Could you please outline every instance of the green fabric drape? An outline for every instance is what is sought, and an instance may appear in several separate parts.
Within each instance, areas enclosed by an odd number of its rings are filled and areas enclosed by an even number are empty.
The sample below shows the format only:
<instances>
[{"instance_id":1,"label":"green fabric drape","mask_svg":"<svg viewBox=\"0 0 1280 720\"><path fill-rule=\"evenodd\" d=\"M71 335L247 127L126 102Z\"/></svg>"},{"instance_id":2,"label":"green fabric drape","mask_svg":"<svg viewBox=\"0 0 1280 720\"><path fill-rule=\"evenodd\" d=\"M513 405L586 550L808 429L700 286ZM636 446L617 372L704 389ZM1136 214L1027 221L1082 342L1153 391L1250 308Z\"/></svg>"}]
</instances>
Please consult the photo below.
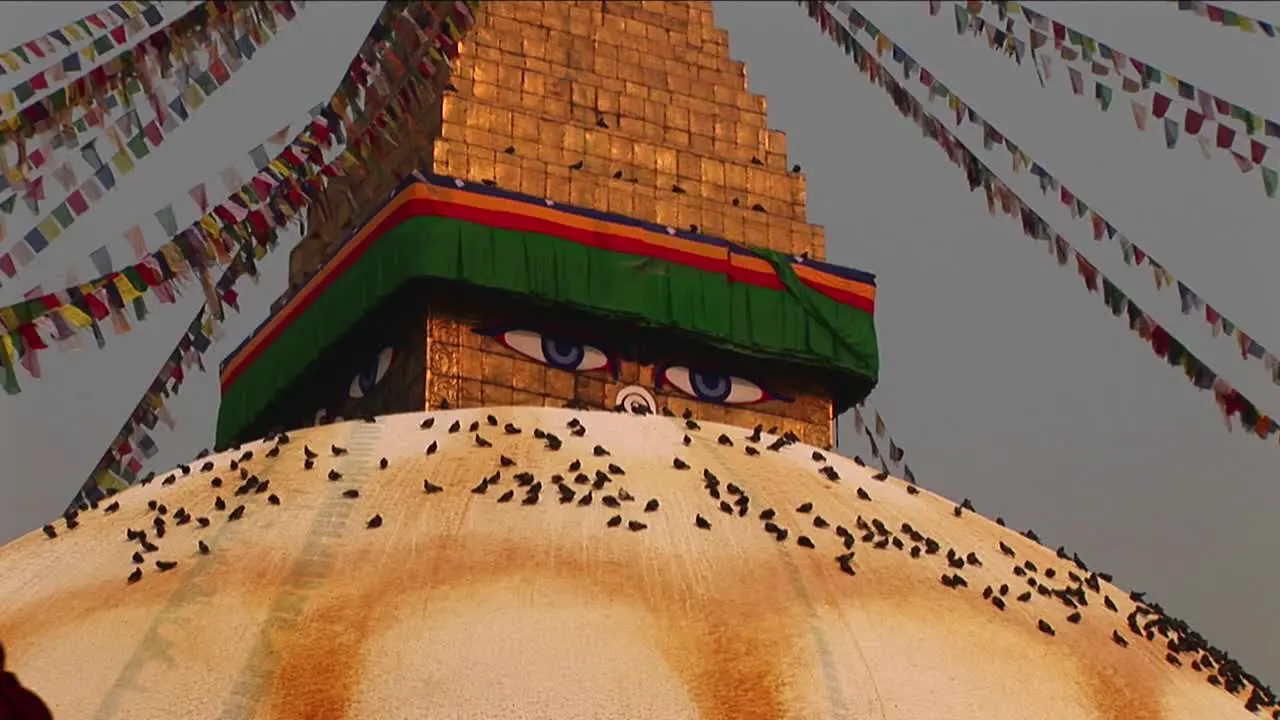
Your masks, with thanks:
<instances>
[{"instance_id":1,"label":"green fabric drape","mask_svg":"<svg viewBox=\"0 0 1280 720\"><path fill-rule=\"evenodd\" d=\"M552 236L497 229L474 223L435 217L418 217L405 221L381 237L266 346L224 392L218 420L218 443L230 442L321 353L400 286L419 277L452 280L568 306L600 317L648 327L693 333L708 344L742 354L818 367L843 375L852 375L869 390L878 377L878 358L874 321L870 313L843 305L801 283L787 263L770 256L788 290L781 291L732 282L724 275L662 260L644 260L638 256L602 250Z\"/></svg>"}]
</instances>

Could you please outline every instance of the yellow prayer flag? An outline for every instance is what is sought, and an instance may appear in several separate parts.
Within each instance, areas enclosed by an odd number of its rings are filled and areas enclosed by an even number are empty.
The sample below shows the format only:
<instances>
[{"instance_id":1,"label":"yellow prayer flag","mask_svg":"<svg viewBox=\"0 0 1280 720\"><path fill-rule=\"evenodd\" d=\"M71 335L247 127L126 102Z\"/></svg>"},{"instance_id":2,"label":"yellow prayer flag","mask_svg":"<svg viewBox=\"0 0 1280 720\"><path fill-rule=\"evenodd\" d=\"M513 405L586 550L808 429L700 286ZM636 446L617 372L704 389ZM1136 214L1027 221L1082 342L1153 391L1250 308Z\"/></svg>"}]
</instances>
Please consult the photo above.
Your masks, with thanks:
<instances>
[{"instance_id":1,"label":"yellow prayer flag","mask_svg":"<svg viewBox=\"0 0 1280 720\"><path fill-rule=\"evenodd\" d=\"M187 103L190 110L195 110L203 105L204 98L198 87L194 83L186 87L182 93L183 98Z\"/></svg>"},{"instance_id":2,"label":"yellow prayer flag","mask_svg":"<svg viewBox=\"0 0 1280 720\"><path fill-rule=\"evenodd\" d=\"M80 51L80 54L86 62L93 62L97 57L97 52L94 46L90 45Z\"/></svg>"},{"instance_id":3,"label":"yellow prayer flag","mask_svg":"<svg viewBox=\"0 0 1280 720\"><path fill-rule=\"evenodd\" d=\"M61 235L63 231L60 225L54 216L50 215L39 224L37 228L43 235L46 240L51 242Z\"/></svg>"},{"instance_id":4,"label":"yellow prayer flag","mask_svg":"<svg viewBox=\"0 0 1280 720\"><path fill-rule=\"evenodd\" d=\"M1 61L10 72L15 72L21 69L21 65L14 54L9 52L0 53L0 63Z\"/></svg>"},{"instance_id":5,"label":"yellow prayer flag","mask_svg":"<svg viewBox=\"0 0 1280 720\"><path fill-rule=\"evenodd\" d=\"M190 269L185 259L175 245L171 243L167 243L161 247L161 252L170 267L178 277L185 277L189 276Z\"/></svg>"},{"instance_id":6,"label":"yellow prayer flag","mask_svg":"<svg viewBox=\"0 0 1280 720\"><path fill-rule=\"evenodd\" d=\"M15 112L17 107L16 102L16 97L14 91L6 91L0 94L0 111L7 113Z\"/></svg>"},{"instance_id":7,"label":"yellow prayer flag","mask_svg":"<svg viewBox=\"0 0 1280 720\"><path fill-rule=\"evenodd\" d=\"M216 218L211 214L205 214L199 221L200 226L212 237L221 237L222 230Z\"/></svg>"},{"instance_id":8,"label":"yellow prayer flag","mask_svg":"<svg viewBox=\"0 0 1280 720\"><path fill-rule=\"evenodd\" d=\"M282 178L287 178L292 177L294 173L279 159L274 159L266 165L273 170Z\"/></svg>"},{"instance_id":9,"label":"yellow prayer flag","mask_svg":"<svg viewBox=\"0 0 1280 720\"><path fill-rule=\"evenodd\" d=\"M71 325L76 328L81 329L90 327L93 323L92 318L74 305L66 304L58 309L64 319Z\"/></svg>"},{"instance_id":10,"label":"yellow prayer flag","mask_svg":"<svg viewBox=\"0 0 1280 720\"><path fill-rule=\"evenodd\" d=\"M876 37L876 51L877 55L883 55L886 51L890 50L893 44L885 34L881 33Z\"/></svg>"},{"instance_id":11,"label":"yellow prayer flag","mask_svg":"<svg viewBox=\"0 0 1280 720\"><path fill-rule=\"evenodd\" d=\"M1238 26L1243 32L1252 33L1255 31L1256 27L1252 19L1242 16L1238 16Z\"/></svg>"},{"instance_id":12,"label":"yellow prayer flag","mask_svg":"<svg viewBox=\"0 0 1280 720\"><path fill-rule=\"evenodd\" d=\"M5 308L0 308L0 326L11 329L16 328L21 324L15 310L10 307Z\"/></svg>"},{"instance_id":13,"label":"yellow prayer flag","mask_svg":"<svg viewBox=\"0 0 1280 720\"><path fill-rule=\"evenodd\" d=\"M77 42L81 41L85 38L78 28L74 25L69 25L62 28L62 32L71 40Z\"/></svg>"},{"instance_id":14,"label":"yellow prayer flag","mask_svg":"<svg viewBox=\"0 0 1280 720\"><path fill-rule=\"evenodd\" d=\"M127 174L133 170L135 166L132 158L125 152L117 152L112 159L112 163L121 174Z\"/></svg>"},{"instance_id":15,"label":"yellow prayer flag","mask_svg":"<svg viewBox=\"0 0 1280 720\"><path fill-rule=\"evenodd\" d=\"M119 477L109 469L104 469L97 477L95 481L99 488L105 490L111 489L121 491L127 489L128 485Z\"/></svg>"},{"instance_id":16,"label":"yellow prayer flag","mask_svg":"<svg viewBox=\"0 0 1280 720\"><path fill-rule=\"evenodd\" d=\"M6 366L12 366L17 356L16 349L12 336L8 333L4 333L0 338L0 357Z\"/></svg>"},{"instance_id":17,"label":"yellow prayer flag","mask_svg":"<svg viewBox=\"0 0 1280 720\"><path fill-rule=\"evenodd\" d=\"M120 274L115 276L113 282L121 297L124 302L130 302L142 296L142 293L138 291L124 275Z\"/></svg>"}]
</instances>

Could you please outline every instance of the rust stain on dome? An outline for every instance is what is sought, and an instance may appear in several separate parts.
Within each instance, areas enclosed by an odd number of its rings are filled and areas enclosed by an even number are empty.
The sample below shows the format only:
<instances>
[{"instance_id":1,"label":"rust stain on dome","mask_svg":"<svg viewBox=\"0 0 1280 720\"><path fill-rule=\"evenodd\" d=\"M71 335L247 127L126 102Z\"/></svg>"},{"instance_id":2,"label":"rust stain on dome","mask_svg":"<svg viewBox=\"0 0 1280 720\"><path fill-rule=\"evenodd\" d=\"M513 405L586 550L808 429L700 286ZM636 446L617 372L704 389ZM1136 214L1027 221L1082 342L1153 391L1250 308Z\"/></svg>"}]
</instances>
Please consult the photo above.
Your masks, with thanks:
<instances>
[{"instance_id":1,"label":"rust stain on dome","mask_svg":"<svg viewBox=\"0 0 1280 720\"><path fill-rule=\"evenodd\" d=\"M451 717L683 717L1090 718L1113 720L1250 717L1257 690L1194 647L1166 648L1180 633L1158 612L1075 561L945 500L816 448L711 422L691 430L682 419L539 408L499 408L410 414L308 429L211 457L111 498L97 509L0 547L0 630L14 670L61 717L381 718L429 712Z\"/></svg>"}]
</instances>

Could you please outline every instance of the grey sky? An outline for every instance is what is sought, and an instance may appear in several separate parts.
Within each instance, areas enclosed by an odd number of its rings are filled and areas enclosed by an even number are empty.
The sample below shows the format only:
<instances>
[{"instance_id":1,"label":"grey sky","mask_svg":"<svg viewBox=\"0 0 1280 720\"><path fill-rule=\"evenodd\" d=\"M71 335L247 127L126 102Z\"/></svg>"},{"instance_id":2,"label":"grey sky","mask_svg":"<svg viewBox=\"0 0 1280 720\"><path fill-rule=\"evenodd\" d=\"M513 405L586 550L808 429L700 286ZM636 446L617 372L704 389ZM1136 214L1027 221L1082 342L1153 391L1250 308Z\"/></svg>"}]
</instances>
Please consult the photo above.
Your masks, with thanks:
<instances>
[{"instance_id":1,"label":"grey sky","mask_svg":"<svg viewBox=\"0 0 1280 720\"><path fill-rule=\"evenodd\" d=\"M1274 473L1280 446L1225 429L1209 394L1196 391L1086 292L1073 267L1061 268L1010 219L988 216L981 193L969 193L963 174L826 40L794 3L716 3L719 22L730 34L732 55L748 63L751 89L769 96L771 126L787 131L791 156L809 176L810 220L826 226L831 260L878 273L883 380L872 397L922 485L1038 532L1051 547L1062 543L1127 586L1149 593L1267 681L1280 679L1280 635L1269 613L1280 582L1271 570L1280 484ZM949 2L934 19L920 3L857 3L894 40L1179 277L1268 346L1280 348L1280 321L1270 283L1280 259L1274 228L1280 206L1263 196L1257 171L1245 176L1221 154L1206 162L1193 141L1167 151L1159 131L1137 132L1124 95L1103 115L1090 99L1071 96L1060 60L1042 89L1030 67L1020 68L973 39L956 37ZM46 252L21 280L0 290L0 302L12 302L34 283L61 288L67 268L92 277L88 253L107 242L118 260L129 258L122 231L142 220L152 249L164 239L150 213L175 200L185 223L195 215L185 189L203 179L216 189L218 169L327 96L377 11L377 4L315 2L203 109L133 173L132 179ZM24 380L24 394L0 399L0 541L14 537L59 512L115 432L202 301L197 290L121 337L110 337L108 350L45 355L43 381ZM1280 116L1280 41L1213 26L1166 3L1036 3L1031 7L1217 94L1273 117ZM1155 290L1149 270L1127 268L1113 245L1093 243L1087 222L1072 220L1054 197L1044 198L1028 175L1014 176L1004 151L983 152L977 131L968 126L958 134L1027 201L1135 300L1266 411L1280 414L1280 394L1256 361L1242 362L1231 341L1212 339L1201 321L1179 315L1176 292ZM211 441L218 387L213 374L191 377L170 405L180 424L177 433L157 432L156 470L184 460ZM7 3L0 7L0 48L78 17L98 3ZM258 321L281 288L290 238L266 264L262 285L243 284L244 314L231 318L227 338L212 351L210 368ZM1280 22L1280 2L1220 3ZM867 452L846 417L841 432L845 454ZM18 216L10 235L29 227Z\"/></svg>"}]
</instances>

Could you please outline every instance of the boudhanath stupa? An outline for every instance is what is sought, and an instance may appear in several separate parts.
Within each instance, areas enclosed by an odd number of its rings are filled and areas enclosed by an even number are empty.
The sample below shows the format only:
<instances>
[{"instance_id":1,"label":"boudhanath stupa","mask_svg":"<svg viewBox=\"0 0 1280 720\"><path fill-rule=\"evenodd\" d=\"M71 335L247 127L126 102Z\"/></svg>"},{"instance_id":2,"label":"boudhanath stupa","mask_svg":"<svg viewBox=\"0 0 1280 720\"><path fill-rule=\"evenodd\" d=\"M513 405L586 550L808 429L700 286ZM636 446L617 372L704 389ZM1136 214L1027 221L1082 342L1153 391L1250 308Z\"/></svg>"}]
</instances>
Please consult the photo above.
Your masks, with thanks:
<instances>
[{"instance_id":1,"label":"boudhanath stupa","mask_svg":"<svg viewBox=\"0 0 1280 720\"><path fill-rule=\"evenodd\" d=\"M864 399L878 381L874 275L826 263L823 229L806 221L805 179L788 161L784 134L767 127L765 98L752 94L708 3L608 1L433 3L443 21L465 30L451 74L434 77L412 124L397 127L380 182L337 177L291 259L290 286L267 320L222 363L217 450L0 547L0 632L5 668L60 718L274 719L521 718L890 718L896 720L1189 720L1272 717L1275 697L1228 657L1142 595L1125 590L1081 559L833 449L836 417Z\"/></svg>"}]
</instances>

